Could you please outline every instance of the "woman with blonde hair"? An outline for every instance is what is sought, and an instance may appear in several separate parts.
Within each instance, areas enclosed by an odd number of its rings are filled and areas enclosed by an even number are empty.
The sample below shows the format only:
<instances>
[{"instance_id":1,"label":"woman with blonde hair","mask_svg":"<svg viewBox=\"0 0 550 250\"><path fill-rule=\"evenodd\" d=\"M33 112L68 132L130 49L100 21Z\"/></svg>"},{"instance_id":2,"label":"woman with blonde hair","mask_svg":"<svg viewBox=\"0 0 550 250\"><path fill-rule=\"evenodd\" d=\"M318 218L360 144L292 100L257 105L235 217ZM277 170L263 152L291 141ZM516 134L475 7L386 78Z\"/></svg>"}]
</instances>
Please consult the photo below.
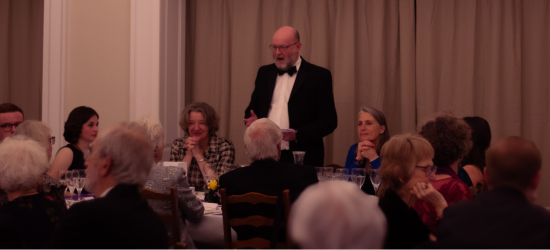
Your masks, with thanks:
<instances>
[{"instance_id":1,"label":"woman with blonde hair","mask_svg":"<svg viewBox=\"0 0 550 250\"><path fill-rule=\"evenodd\" d=\"M382 161L380 172L382 182L378 194L380 200L379 205L388 220L388 231L385 248L412 248L429 239L430 232L412 207L418 199L427 203L437 211L438 216L442 217L443 209L447 207L447 203L443 197L432 185L436 168L433 164L432 160L434 152L429 142L421 137L410 135L398 135L391 138L383 147L381 153Z\"/></svg>"}]
</instances>

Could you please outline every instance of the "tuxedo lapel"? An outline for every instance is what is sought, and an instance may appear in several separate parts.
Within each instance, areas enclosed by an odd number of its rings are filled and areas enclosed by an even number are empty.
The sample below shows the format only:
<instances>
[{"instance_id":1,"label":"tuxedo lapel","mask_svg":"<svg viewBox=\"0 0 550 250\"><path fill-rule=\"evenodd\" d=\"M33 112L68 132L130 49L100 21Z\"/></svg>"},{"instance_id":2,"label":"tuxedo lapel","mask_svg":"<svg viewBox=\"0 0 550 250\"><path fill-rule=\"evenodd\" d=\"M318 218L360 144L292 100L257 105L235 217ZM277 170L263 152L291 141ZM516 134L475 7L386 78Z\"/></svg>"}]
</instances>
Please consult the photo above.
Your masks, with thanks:
<instances>
[{"instance_id":1,"label":"tuxedo lapel","mask_svg":"<svg viewBox=\"0 0 550 250\"><path fill-rule=\"evenodd\" d=\"M307 62L302 58L302 62L299 70L297 74L295 82L293 86L289 100L290 101L299 89L304 82L307 77L308 73L309 63Z\"/></svg>"}]
</instances>

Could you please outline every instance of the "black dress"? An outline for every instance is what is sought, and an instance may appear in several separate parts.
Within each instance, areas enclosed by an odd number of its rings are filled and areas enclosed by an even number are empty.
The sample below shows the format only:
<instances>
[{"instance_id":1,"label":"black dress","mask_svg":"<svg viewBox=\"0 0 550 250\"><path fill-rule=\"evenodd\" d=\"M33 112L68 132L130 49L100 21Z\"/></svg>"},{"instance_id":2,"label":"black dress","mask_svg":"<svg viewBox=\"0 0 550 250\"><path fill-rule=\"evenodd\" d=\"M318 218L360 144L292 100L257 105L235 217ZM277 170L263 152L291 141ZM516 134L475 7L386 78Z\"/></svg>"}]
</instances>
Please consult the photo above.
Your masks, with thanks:
<instances>
[{"instance_id":1,"label":"black dress","mask_svg":"<svg viewBox=\"0 0 550 250\"><path fill-rule=\"evenodd\" d=\"M421 219L413 208L408 206L393 190L388 190L383 198L380 198L379 205L387 218L388 228L388 233L386 239L385 248L397 249L410 249L415 247L419 244L429 239L429 229L426 227Z\"/></svg>"},{"instance_id":2,"label":"black dress","mask_svg":"<svg viewBox=\"0 0 550 250\"><path fill-rule=\"evenodd\" d=\"M33 195L23 196L6 203L0 207L0 248L45 248L52 235L54 228L60 220L63 214L62 210L57 202L45 195L43 191Z\"/></svg>"}]
</instances>

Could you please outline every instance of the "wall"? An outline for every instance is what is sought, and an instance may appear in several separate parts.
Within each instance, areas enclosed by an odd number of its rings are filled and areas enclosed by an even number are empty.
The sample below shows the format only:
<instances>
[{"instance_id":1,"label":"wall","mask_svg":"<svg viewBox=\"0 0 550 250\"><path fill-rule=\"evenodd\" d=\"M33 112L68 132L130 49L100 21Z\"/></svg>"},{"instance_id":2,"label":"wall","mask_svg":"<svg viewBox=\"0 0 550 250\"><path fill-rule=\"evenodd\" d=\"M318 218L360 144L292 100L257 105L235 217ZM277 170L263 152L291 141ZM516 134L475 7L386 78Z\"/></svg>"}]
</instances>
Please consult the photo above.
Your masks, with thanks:
<instances>
[{"instance_id":1,"label":"wall","mask_svg":"<svg viewBox=\"0 0 550 250\"><path fill-rule=\"evenodd\" d=\"M129 99L130 92L129 87L130 77L129 73L130 67L130 0L96 0L92 1L70 1L67 10L68 18L67 41L67 79L65 90L64 120L66 120L71 110L78 106L89 106L96 110L100 117L100 130L120 122L129 120Z\"/></svg>"}]
</instances>

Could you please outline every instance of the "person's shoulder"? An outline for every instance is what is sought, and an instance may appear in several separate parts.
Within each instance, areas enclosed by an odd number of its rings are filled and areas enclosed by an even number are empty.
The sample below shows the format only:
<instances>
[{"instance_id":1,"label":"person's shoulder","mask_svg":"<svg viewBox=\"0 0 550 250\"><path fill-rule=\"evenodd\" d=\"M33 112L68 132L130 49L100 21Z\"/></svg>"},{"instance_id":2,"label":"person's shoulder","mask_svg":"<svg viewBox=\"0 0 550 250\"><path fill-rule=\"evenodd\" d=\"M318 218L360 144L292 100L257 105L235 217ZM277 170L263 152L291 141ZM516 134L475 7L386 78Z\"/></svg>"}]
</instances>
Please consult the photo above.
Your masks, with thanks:
<instances>
[{"instance_id":1,"label":"person's shoulder","mask_svg":"<svg viewBox=\"0 0 550 250\"><path fill-rule=\"evenodd\" d=\"M330 74L330 70L328 70L328 69L314 64L309 62L302 58L302 65L299 67L305 66L307 70L314 71L316 71Z\"/></svg>"},{"instance_id":2,"label":"person's shoulder","mask_svg":"<svg viewBox=\"0 0 550 250\"><path fill-rule=\"evenodd\" d=\"M179 138L174 139L173 144L184 144L185 140L189 137L187 135Z\"/></svg>"},{"instance_id":3,"label":"person's shoulder","mask_svg":"<svg viewBox=\"0 0 550 250\"><path fill-rule=\"evenodd\" d=\"M233 147L233 145L231 141L232 140L225 139L227 138L220 137L216 135L211 139L215 140L215 143L223 146L224 145L226 146Z\"/></svg>"}]
</instances>

